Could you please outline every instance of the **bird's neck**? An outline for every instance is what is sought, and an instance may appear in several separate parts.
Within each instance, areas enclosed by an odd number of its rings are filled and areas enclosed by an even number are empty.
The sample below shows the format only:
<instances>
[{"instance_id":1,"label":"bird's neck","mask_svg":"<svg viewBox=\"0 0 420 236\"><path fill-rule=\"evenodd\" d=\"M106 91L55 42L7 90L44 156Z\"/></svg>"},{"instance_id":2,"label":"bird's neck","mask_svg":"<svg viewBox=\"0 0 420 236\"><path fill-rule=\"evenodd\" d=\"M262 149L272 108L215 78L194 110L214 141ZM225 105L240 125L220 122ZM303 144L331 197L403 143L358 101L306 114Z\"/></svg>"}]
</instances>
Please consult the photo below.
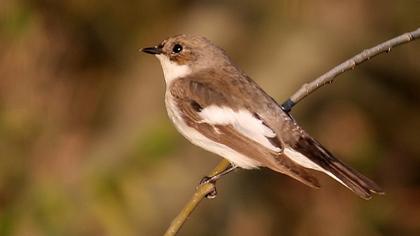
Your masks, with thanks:
<instances>
[{"instance_id":1,"label":"bird's neck","mask_svg":"<svg viewBox=\"0 0 420 236\"><path fill-rule=\"evenodd\" d=\"M160 55L156 55L160 62L163 70L165 81L168 87L172 81L173 81L179 78L184 77L188 75L192 72L191 68L187 65L180 65L175 62L169 60L166 56Z\"/></svg>"}]
</instances>

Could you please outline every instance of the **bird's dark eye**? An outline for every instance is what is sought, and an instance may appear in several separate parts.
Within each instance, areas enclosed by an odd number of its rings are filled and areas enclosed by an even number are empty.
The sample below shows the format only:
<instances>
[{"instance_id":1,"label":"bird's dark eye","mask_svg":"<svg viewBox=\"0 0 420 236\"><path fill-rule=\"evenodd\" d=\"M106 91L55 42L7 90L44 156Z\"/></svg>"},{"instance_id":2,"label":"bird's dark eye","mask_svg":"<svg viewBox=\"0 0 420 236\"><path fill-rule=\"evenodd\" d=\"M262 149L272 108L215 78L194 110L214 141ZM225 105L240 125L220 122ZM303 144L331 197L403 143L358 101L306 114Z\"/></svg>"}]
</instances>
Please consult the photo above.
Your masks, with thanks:
<instances>
[{"instance_id":1,"label":"bird's dark eye","mask_svg":"<svg viewBox=\"0 0 420 236\"><path fill-rule=\"evenodd\" d=\"M180 53L183 49L183 47L179 44L175 44L172 50L174 53Z\"/></svg>"}]
</instances>

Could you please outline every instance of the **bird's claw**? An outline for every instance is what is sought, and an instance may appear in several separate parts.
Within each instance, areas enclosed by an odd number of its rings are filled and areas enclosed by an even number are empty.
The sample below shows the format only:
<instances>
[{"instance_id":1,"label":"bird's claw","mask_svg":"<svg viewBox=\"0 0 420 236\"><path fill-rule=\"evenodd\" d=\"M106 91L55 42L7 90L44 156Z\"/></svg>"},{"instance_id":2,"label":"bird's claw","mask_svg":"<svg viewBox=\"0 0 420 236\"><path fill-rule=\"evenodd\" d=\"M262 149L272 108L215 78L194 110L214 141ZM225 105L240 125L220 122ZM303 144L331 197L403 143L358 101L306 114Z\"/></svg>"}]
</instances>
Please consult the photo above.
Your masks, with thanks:
<instances>
[{"instance_id":1,"label":"bird's claw","mask_svg":"<svg viewBox=\"0 0 420 236\"><path fill-rule=\"evenodd\" d=\"M213 177L205 176L200 181L199 185L196 187L198 188L202 185L207 184L209 183L213 185L213 189L207 194L204 196L208 199L212 199L216 198L217 194L217 192L215 184L216 181L215 180Z\"/></svg>"},{"instance_id":2,"label":"bird's claw","mask_svg":"<svg viewBox=\"0 0 420 236\"><path fill-rule=\"evenodd\" d=\"M199 186L205 184L213 182L214 183L212 180L213 180L213 178L208 176L204 176L201 180L200 179Z\"/></svg>"},{"instance_id":3,"label":"bird's claw","mask_svg":"<svg viewBox=\"0 0 420 236\"><path fill-rule=\"evenodd\" d=\"M209 199L213 199L217 197L217 190L215 186L214 186L212 190L212 191L205 195L206 198Z\"/></svg>"}]
</instances>

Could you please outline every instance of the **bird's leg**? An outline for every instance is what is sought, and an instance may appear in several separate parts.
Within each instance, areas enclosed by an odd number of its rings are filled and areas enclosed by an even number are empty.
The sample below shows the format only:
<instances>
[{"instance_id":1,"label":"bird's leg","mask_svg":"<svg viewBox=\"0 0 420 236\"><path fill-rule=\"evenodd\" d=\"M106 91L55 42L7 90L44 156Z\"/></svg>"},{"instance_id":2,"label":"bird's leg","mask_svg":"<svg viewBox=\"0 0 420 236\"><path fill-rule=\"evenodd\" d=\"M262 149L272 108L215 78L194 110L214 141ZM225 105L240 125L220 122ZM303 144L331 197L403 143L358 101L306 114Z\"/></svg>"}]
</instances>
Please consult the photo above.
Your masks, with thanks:
<instances>
[{"instance_id":1,"label":"bird's leg","mask_svg":"<svg viewBox=\"0 0 420 236\"><path fill-rule=\"evenodd\" d=\"M214 183L223 176L231 172L237 168L239 166L235 166L237 165L231 163L229 168L228 168L221 172L213 176L206 176L201 179L200 184L204 184L212 182L213 183Z\"/></svg>"},{"instance_id":2,"label":"bird's leg","mask_svg":"<svg viewBox=\"0 0 420 236\"><path fill-rule=\"evenodd\" d=\"M199 186L204 184L211 183L214 185L218 179L219 179L223 176L231 172L237 168L239 166L235 166L237 165L231 163L229 168L228 168L221 172L213 176L206 176L202 178L199 184ZM217 195L217 191L215 187L214 187L213 191L206 195L206 198L212 199L216 197Z\"/></svg>"}]
</instances>

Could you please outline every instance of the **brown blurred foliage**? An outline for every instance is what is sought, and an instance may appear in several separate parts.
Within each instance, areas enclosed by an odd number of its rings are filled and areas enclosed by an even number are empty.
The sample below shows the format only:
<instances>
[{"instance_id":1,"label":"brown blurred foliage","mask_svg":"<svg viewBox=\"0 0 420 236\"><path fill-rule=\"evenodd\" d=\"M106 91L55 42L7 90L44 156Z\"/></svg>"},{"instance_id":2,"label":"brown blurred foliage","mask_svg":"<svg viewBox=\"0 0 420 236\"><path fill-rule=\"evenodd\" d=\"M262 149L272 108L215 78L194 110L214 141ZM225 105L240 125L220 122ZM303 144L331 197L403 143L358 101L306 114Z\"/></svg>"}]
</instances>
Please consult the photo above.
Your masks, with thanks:
<instances>
[{"instance_id":1,"label":"brown blurred foliage","mask_svg":"<svg viewBox=\"0 0 420 236\"><path fill-rule=\"evenodd\" d=\"M303 83L312 79L361 50L418 27L420 22L420 1L334 1L330 0L316 1L194 1L190 0L150 1L108 1L0 0L0 235L160 235L193 191L198 181L220 159L186 142L174 129L167 118L163 102L164 84L161 69L156 59L138 53L138 48L153 45L168 36L179 33L203 34L225 49L242 68L281 103ZM420 43L415 41L366 63L340 77L335 83L316 92L296 107L293 114L298 121L336 155L379 183L388 193L368 201L361 200L333 180L322 177L323 189L315 191L287 177L266 170L254 171L239 171L224 178L219 184L219 197L212 201L206 201L198 208L179 235L420 235Z\"/></svg>"}]
</instances>

